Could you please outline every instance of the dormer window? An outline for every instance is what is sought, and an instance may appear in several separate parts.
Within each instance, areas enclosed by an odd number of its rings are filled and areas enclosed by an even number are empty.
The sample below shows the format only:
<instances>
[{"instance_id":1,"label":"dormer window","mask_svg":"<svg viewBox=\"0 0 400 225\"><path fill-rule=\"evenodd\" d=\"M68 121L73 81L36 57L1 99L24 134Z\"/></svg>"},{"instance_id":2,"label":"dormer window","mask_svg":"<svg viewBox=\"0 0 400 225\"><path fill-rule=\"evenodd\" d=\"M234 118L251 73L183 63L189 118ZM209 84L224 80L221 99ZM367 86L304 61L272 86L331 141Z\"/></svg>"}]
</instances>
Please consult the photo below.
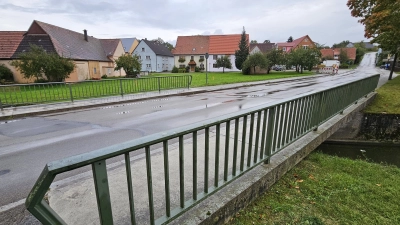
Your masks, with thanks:
<instances>
[{"instance_id":1,"label":"dormer window","mask_svg":"<svg viewBox=\"0 0 400 225\"><path fill-rule=\"evenodd\" d=\"M142 52L145 52L145 48L142 48Z\"/></svg>"}]
</instances>

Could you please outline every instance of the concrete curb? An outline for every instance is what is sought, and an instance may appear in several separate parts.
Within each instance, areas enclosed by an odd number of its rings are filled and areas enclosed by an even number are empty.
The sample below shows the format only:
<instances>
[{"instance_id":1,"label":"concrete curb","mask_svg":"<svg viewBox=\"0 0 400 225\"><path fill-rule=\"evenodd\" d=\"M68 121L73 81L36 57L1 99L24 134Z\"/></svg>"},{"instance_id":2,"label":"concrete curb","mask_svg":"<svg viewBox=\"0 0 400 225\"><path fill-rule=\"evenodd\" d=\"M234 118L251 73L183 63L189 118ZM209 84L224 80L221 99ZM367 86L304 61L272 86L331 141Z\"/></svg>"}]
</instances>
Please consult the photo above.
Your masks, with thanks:
<instances>
[{"instance_id":1,"label":"concrete curb","mask_svg":"<svg viewBox=\"0 0 400 225\"><path fill-rule=\"evenodd\" d=\"M374 93L368 97L359 101L359 103L351 106L346 109L342 115L337 115L332 118L320 126L317 131L309 133L290 145L274 156L270 164L261 165L250 171L244 175L194 207L183 215L170 224L223 224L228 223L237 212L245 207L267 190L287 172L292 168L316 148L344 124L351 120L352 114L356 113L366 107L374 98L377 93Z\"/></svg>"}]
</instances>

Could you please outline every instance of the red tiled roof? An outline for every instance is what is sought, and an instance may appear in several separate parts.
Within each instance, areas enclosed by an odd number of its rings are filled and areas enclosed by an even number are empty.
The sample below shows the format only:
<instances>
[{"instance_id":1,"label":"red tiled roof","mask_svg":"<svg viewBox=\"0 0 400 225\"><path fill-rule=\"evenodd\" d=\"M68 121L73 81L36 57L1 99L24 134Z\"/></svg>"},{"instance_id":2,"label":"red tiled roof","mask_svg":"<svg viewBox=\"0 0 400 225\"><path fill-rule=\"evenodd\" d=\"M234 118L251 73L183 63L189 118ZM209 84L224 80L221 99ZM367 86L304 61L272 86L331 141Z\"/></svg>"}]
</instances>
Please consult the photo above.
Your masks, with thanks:
<instances>
[{"instance_id":1,"label":"red tiled roof","mask_svg":"<svg viewBox=\"0 0 400 225\"><path fill-rule=\"evenodd\" d=\"M178 36L176 46L172 53L176 55L185 54L204 54L208 52L209 48L209 38L210 36L197 35L195 36Z\"/></svg>"},{"instance_id":2,"label":"red tiled roof","mask_svg":"<svg viewBox=\"0 0 400 225\"><path fill-rule=\"evenodd\" d=\"M320 50L321 54L321 57L324 58L329 57L333 58L334 56L334 50L332 49L322 49Z\"/></svg>"},{"instance_id":3,"label":"red tiled roof","mask_svg":"<svg viewBox=\"0 0 400 225\"><path fill-rule=\"evenodd\" d=\"M333 49L321 49L321 57L334 57L334 55L340 55L341 50L343 50L347 52L348 59L355 60L356 56L356 48L335 48Z\"/></svg>"},{"instance_id":4,"label":"red tiled roof","mask_svg":"<svg viewBox=\"0 0 400 225\"><path fill-rule=\"evenodd\" d=\"M175 48L172 53L175 55L204 54L206 53L213 54L224 54L229 55L234 54L238 47L241 36L241 34L231 34L229 35L207 35L185 36L178 36L177 43ZM249 40L249 36L247 33L247 40Z\"/></svg>"},{"instance_id":5,"label":"red tiled roof","mask_svg":"<svg viewBox=\"0 0 400 225\"><path fill-rule=\"evenodd\" d=\"M24 36L25 31L0 31L0 58L8 59L11 58L14 53L15 52Z\"/></svg>"},{"instance_id":6,"label":"red tiled roof","mask_svg":"<svg viewBox=\"0 0 400 225\"><path fill-rule=\"evenodd\" d=\"M311 40L308 35L306 35L304 36L294 40L291 42L285 42L277 43L277 46L280 47L290 47L294 48L297 47L297 46L304 38L308 37L309 40L311 41Z\"/></svg>"},{"instance_id":7,"label":"red tiled roof","mask_svg":"<svg viewBox=\"0 0 400 225\"><path fill-rule=\"evenodd\" d=\"M241 34L232 34L228 35L210 35L210 41L209 54L223 54L230 55L235 54L235 51L239 49L239 43L241 38ZM250 35L246 34L247 40L249 40L249 36Z\"/></svg>"}]
</instances>

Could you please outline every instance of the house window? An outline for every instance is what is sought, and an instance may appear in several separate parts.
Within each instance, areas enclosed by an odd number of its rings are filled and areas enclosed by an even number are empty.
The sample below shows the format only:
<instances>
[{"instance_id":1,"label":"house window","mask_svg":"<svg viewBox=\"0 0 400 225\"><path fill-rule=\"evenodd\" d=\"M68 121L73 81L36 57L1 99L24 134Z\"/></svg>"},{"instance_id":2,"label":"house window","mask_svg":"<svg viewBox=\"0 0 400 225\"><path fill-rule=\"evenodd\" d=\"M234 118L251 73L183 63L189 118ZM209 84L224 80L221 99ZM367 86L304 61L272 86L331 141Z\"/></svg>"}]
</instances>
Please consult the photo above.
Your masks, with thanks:
<instances>
[{"instance_id":1,"label":"house window","mask_svg":"<svg viewBox=\"0 0 400 225\"><path fill-rule=\"evenodd\" d=\"M110 75L111 75L111 68L108 68L107 70L107 74Z\"/></svg>"},{"instance_id":2,"label":"house window","mask_svg":"<svg viewBox=\"0 0 400 225\"><path fill-rule=\"evenodd\" d=\"M200 56L200 60L203 61L204 61L204 56Z\"/></svg>"},{"instance_id":3,"label":"house window","mask_svg":"<svg viewBox=\"0 0 400 225\"><path fill-rule=\"evenodd\" d=\"M219 55L213 55L213 60L217 60L218 56ZM215 68L215 67L214 66L214 68Z\"/></svg>"},{"instance_id":4,"label":"house window","mask_svg":"<svg viewBox=\"0 0 400 225\"><path fill-rule=\"evenodd\" d=\"M185 66L186 65L182 64L180 65L179 66L180 70L181 69L185 68Z\"/></svg>"},{"instance_id":5,"label":"house window","mask_svg":"<svg viewBox=\"0 0 400 225\"><path fill-rule=\"evenodd\" d=\"M303 45L303 47L302 45L303 49L308 49L308 45Z\"/></svg>"},{"instance_id":6,"label":"house window","mask_svg":"<svg viewBox=\"0 0 400 225\"><path fill-rule=\"evenodd\" d=\"M191 60L194 60L194 56L191 56Z\"/></svg>"},{"instance_id":7,"label":"house window","mask_svg":"<svg viewBox=\"0 0 400 225\"><path fill-rule=\"evenodd\" d=\"M141 60L141 56L139 54L138 59Z\"/></svg>"},{"instance_id":8,"label":"house window","mask_svg":"<svg viewBox=\"0 0 400 225\"><path fill-rule=\"evenodd\" d=\"M146 60L150 60L150 56L146 56Z\"/></svg>"},{"instance_id":9,"label":"house window","mask_svg":"<svg viewBox=\"0 0 400 225\"><path fill-rule=\"evenodd\" d=\"M200 64L200 69L203 70L204 70L204 64L202 64L204 63Z\"/></svg>"},{"instance_id":10,"label":"house window","mask_svg":"<svg viewBox=\"0 0 400 225\"><path fill-rule=\"evenodd\" d=\"M145 48L142 48L142 52L145 52Z\"/></svg>"},{"instance_id":11,"label":"house window","mask_svg":"<svg viewBox=\"0 0 400 225\"><path fill-rule=\"evenodd\" d=\"M96 67L93 68L94 74L96 74L97 70L96 72Z\"/></svg>"},{"instance_id":12,"label":"house window","mask_svg":"<svg viewBox=\"0 0 400 225\"><path fill-rule=\"evenodd\" d=\"M213 68L218 68L217 65L218 64L213 64Z\"/></svg>"},{"instance_id":13,"label":"house window","mask_svg":"<svg viewBox=\"0 0 400 225\"><path fill-rule=\"evenodd\" d=\"M151 64L146 64L146 67L149 68L151 67Z\"/></svg>"},{"instance_id":14,"label":"house window","mask_svg":"<svg viewBox=\"0 0 400 225\"><path fill-rule=\"evenodd\" d=\"M159 63L158 65L157 63L158 67L159 69L160 67Z\"/></svg>"},{"instance_id":15,"label":"house window","mask_svg":"<svg viewBox=\"0 0 400 225\"><path fill-rule=\"evenodd\" d=\"M282 50L285 51L286 51L286 47L283 47Z\"/></svg>"}]
</instances>

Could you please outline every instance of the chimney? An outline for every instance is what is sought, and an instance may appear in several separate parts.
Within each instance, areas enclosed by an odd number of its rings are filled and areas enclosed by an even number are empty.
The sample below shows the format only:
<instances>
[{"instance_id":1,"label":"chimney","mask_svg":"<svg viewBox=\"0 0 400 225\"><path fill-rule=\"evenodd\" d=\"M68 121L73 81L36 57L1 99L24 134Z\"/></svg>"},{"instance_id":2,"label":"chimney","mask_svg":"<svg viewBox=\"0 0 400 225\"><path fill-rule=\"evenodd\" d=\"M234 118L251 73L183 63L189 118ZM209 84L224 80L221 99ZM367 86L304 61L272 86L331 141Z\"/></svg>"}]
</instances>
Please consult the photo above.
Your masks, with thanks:
<instances>
[{"instance_id":1,"label":"chimney","mask_svg":"<svg viewBox=\"0 0 400 225\"><path fill-rule=\"evenodd\" d=\"M88 30L84 29L84 37L85 41L88 41L88 38L87 31Z\"/></svg>"}]
</instances>

